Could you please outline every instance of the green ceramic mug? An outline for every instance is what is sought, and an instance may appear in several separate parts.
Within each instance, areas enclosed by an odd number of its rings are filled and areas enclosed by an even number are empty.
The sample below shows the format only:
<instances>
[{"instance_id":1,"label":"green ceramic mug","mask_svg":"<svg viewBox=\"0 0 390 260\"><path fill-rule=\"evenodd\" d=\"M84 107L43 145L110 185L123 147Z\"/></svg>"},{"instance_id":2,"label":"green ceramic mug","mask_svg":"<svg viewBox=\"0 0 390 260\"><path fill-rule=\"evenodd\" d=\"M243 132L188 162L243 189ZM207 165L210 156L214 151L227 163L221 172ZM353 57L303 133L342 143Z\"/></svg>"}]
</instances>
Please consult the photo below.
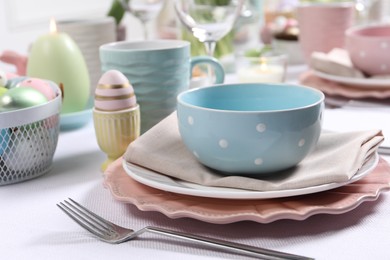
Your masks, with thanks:
<instances>
[{"instance_id":1,"label":"green ceramic mug","mask_svg":"<svg viewBox=\"0 0 390 260\"><path fill-rule=\"evenodd\" d=\"M108 43L100 46L100 54L101 68L103 73L113 69L121 71L128 79L134 88L135 93L141 110L141 133L145 132L176 109L176 101L177 95L183 91L188 89L192 75L192 70L195 65L204 63L213 67L215 74L215 84L223 83L225 74L223 68L219 62L214 58L206 56L191 57L190 50L190 42L179 40L150 40L148 41L129 41Z\"/></svg>"}]
</instances>

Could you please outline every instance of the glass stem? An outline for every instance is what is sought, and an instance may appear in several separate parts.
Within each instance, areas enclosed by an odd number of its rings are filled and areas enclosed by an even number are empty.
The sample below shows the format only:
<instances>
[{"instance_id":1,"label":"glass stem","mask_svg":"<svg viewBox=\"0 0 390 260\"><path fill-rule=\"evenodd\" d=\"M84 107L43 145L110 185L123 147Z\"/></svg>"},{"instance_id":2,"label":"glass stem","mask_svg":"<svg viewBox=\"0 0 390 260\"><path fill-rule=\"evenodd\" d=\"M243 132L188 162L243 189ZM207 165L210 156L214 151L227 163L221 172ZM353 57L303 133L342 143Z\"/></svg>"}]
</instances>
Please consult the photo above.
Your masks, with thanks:
<instances>
[{"instance_id":1,"label":"glass stem","mask_svg":"<svg viewBox=\"0 0 390 260\"><path fill-rule=\"evenodd\" d=\"M144 40L148 40L148 35L147 26L146 22L142 21L141 21L143 29L144 36Z\"/></svg>"},{"instance_id":2,"label":"glass stem","mask_svg":"<svg viewBox=\"0 0 390 260\"><path fill-rule=\"evenodd\" d=\"M215 56L214 55L214 53L216 46L216 42L214 41L208 41L204 42L204 43L207 55L211 57ZM209 64L207 64L207 72L208 78L210 82L214 82L213 77L214 76L213 73L212 66Z\"/></svg>"},{"instance_id":3,"label":"glass stem","mask_svg":"<svg viewBox=\"0 0 390 260\"><path fill-rule=\"evenodd\" d=\"M208 41L204 42L204 43L207 55L209 56L213 56L214 54L214 53L216 46L216 42L214 41Z\"/></svg>"}]
</instances>

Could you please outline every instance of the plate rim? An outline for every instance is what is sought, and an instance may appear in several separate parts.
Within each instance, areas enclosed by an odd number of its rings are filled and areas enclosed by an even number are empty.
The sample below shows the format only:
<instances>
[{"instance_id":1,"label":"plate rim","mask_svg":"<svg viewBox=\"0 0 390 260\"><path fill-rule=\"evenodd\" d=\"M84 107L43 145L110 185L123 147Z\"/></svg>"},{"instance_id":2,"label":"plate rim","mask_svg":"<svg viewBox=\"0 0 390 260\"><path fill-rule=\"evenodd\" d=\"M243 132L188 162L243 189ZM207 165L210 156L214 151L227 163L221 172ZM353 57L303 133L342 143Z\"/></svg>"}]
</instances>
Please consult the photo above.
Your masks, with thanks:
<instances>
[{"instance_id":1,"label":"plate rim","mask_svg":"<svg viewBox=\"0 0 390 260\"><path fill-rule=\"evenodd\" d=\"M364 89L369 89L374 87L386 90L386 89L390 89L390 79L379 79L361 78L357 78L341 76L334 75L316 70L312 69L313 73L320 78L347 85Z\"/></svg>"},{"instance_id":2,"label":"plate rim","mask_svg":"<svg viewBox=\"0 0 390 260\"><path fill-rule=\"evenodd\" d=\"M324 184L303 188L269 191L258 191L229 188L219 187L207 187L213 189L212 190L206 191L183 186L178 186L168 185L161 182L154 181L143 176L145 172L161 178L166 178L179 184L182 183L188 183L192 186L199 186L206 187L198 184L189 183L189 182L181 180L175 181L173 177L161 174L149 169L136 165L130 163L125 160L122 160L122 166L126 174L138 182L150 187L161 190L167 191L178 194L202 197L224 199L244 199L248 200L269 199L279 198L303 195L315 193L333 189L358 181L373 171L379 162L379 155L376 151L363 165L355 174L352 178L344 182ZM232 191L230 193L226 192L227 189Z\"/></svg>"}]
</instances>

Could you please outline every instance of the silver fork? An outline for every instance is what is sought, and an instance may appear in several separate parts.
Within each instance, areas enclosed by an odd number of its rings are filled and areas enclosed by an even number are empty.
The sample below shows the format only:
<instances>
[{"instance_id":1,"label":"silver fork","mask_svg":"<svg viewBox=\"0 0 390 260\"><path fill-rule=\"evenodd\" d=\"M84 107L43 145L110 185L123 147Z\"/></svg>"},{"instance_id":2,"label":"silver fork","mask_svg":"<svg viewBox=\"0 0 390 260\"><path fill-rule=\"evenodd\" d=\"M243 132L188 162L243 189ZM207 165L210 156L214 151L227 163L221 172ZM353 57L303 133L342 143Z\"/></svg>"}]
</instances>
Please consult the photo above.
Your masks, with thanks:
<instances>
[{"instance_id":1,"label":"silver fork","mask_svg":"<svg viewBox=\"0 0 390 260\"><path fill-rule=\"evenodd\" d=\"M266 249L251 246L222 240L183 233L156 227L149 226L136 231L119 226L99 216L70 198L69 199L59 203L56 205L67 214L71 218L81 226L101 240L108 243L116 244L128 241L133 239L145 232L149 232L194 242L214 247L236 253L242 253L253 256L259 257L270 260L285 259L305 260L313 258Z\"/></svg>"}]
</instances>

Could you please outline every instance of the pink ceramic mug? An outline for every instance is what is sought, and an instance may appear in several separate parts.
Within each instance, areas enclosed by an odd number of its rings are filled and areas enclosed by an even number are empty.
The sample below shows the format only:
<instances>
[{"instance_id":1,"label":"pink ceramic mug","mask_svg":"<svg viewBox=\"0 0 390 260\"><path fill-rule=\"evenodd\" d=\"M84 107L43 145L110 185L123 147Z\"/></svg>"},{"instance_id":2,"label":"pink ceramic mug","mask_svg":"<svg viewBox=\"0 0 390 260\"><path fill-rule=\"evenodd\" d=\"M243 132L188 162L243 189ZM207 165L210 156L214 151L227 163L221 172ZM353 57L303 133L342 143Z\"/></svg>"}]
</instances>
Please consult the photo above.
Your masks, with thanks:
<instances>
[{"instance_id":1,"label":"pink ceramic mug","mask_svg":"<svg viewBox=\"0 0 390 260\"><path fill-rule=\"evenodd\" d=\"M345 42L345 38L344 36L345 30L352 26L354 22L355 12L355 6L353 2L346 2L342 3L332 3L302 4L297 7L297 16L300 30L299 41L301 47L307 64L313 51L323 52L327 53L334 48L344 48Z\"/></svg>"}]
</instances>

